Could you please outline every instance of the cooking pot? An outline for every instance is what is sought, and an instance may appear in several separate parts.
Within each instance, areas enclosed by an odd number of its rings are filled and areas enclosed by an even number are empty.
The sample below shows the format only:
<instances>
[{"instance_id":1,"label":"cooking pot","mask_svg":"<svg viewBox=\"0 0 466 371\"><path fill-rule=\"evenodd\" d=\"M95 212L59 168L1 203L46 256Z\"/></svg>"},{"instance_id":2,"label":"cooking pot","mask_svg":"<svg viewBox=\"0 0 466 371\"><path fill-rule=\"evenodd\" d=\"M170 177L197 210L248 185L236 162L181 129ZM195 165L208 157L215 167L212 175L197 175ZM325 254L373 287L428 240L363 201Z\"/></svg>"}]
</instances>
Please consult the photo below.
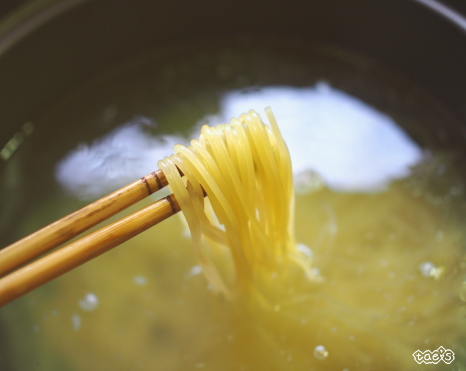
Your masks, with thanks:
<instances>
[{"instance_id":1,"label":"cooking pot","mask_svg":"<svg viewBox=\"0 0 466 371\"><path fill-rule=\"evenodd\" d=\"M425 128L406 129L415 140L428 142L434 148L456 148L457 157L464 160L466 131L466 71L466 19L454 9L466 10L461 2L444 3L433 0L402 0L380 1L367 0L287 1L219 1L81 0L38 0L23 3L15 8L5 5L0 28L0 169L0 246L5 246L82 205L89 200L65 202L63 208L35 218L37 222L24 225L23 220L31 211L45 206L49 196L59 194L68 197L56 180L56 164L73 148L83 142L89 142L138 114L151 115L147 105L135 101L150 91L149 84L144 85L144 78L112 84L113 79L129 69L147 68L147 59L164 61L189 59L197 51L207 54L214 50L232 50L236 48L273 50L275 56L293 49L301 59L311 59L315 51L343 59L357 72L383 66L382 72L376 72L380 83L389 86L392 79L406 81L427 98L424 102L409 101L409 97L389 107L384 103L392 92L389 88L377 91L355 78L342 79L340 87L385 111L408 110L412 106L419 113L427 101L432 102L443 122L434 117L425 117ZM0 331L0 368L5 371L17 369L7 350L9 332ZM188 99L196 83L190 80L194 86L179 88L180 99ZM267 77L258 77L257 81L247 81L242 85L258 85L268 82ZM290 84L301 87L300 76L290 77ZM124 89L124 95L106 95L111 89ZM166 127L162 125L162 131L170 132L171 119L166 118ZM115 103L126 99L126 103L116 104L120 109L115 113ZM326 61L321 61L321 71L326 71ZM465 171L466 161L459 164Z\"/></svg>"}]
</instances>

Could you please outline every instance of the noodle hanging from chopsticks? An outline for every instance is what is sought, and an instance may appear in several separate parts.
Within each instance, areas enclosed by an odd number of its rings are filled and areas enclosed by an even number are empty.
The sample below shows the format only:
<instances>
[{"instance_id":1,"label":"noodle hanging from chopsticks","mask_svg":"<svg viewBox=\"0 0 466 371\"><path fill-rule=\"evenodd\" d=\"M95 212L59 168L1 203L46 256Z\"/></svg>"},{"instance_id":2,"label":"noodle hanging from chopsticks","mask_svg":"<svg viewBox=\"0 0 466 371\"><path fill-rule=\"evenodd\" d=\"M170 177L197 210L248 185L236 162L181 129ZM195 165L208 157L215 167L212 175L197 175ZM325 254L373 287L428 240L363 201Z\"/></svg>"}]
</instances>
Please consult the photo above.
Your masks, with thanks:
<instances>
[{"instance_id":1,"label":"noodle hanging from chopsticks","mask_svg":"<svg viewBox=\"0 0 466 371\"><path fill-rule=\"evenodd\" d=\"M228 124L221 124L215 127L203 126L198 140L192 140L189 147L175 145L175 154L158 161L158 166L164 173L185 217L191 233L194 252L212 288L230 298L241 292L257 288L257 283L264 278L287 270L292 265L301 267L311 279L310 259L296 249L293 226L294 196L290 156L271 109L265 108L270 126L264 124L255 110L241 115L238 119L232 118ZM209 197L204 199L203 188ZM183 173L183 178L178 169Z\"/></svg>"}]
</instances>

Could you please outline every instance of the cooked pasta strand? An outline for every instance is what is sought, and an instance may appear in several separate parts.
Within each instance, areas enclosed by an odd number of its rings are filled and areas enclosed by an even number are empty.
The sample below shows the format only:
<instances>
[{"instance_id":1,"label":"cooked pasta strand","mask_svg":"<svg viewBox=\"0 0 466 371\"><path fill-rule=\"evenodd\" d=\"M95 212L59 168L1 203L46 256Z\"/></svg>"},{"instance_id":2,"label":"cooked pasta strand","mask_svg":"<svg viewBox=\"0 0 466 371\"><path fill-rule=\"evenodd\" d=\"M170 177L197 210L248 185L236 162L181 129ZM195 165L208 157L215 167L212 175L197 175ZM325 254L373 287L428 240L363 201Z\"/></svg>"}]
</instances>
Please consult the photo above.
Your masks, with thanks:
<instances>
[{"instance_id":1,"label":"cooked pasta strand","mask_svg":"<svg viewBox=\"0 0 466 371\"><path fill-rule=\"evenodd\" d=\"M255 297L260 297L260 283L275 273L285 272L292 265L299 267L312 280L310 260L296 248L292 223L294 203L294 197L290 156L271 109L267 107L266 112L271 126L265 125L255 110L230 120L229 124L221 124L215 127L203 126L198 140L192 140L189 147L175 145L175 154L158 162L159 166L167 175L167 180L181 207L192 236L194 252L207 279L214 289L231 299L240 294L253 290ZM207 192L208 197L204 202L203 189ZM184 177L180 176L178 169L183 173Z\"/></svg>"}]
</instances>

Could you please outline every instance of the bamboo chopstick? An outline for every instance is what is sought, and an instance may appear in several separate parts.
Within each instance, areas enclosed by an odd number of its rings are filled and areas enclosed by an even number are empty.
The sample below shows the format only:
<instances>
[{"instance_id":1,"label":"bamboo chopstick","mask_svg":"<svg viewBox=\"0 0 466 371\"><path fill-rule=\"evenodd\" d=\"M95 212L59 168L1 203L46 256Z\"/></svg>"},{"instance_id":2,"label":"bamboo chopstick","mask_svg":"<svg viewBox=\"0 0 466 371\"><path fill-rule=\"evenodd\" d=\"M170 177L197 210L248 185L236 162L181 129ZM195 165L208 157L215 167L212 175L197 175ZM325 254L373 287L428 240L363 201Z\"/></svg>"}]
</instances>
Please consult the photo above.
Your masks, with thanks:
<instances>
[{"instance_id":1,"label":"bamboo chopstick","mask_svg":"<svg viewBox=\"0 0 466 371\"><path fill-rule=\"evenodd\" d=\"M142 232L180 211L178 202L172 194L147 207L86 236L35 261L0 279L0 307L34 289L96 257Z\"/></svg>"},{"instance_id":2,"label":"bamboo chopstick","mask_svg":"<svg viewBox=\"0 0 466 371\"><path fill-rule=\"evenodd\" d=\"M161 170L158 170L126 186L59 220L0 250L0 277L34 258L39 256L62 244L104 220L105 220L148 196L166 186L168 183L165 176Z\"/></svg>"}]
</instances>

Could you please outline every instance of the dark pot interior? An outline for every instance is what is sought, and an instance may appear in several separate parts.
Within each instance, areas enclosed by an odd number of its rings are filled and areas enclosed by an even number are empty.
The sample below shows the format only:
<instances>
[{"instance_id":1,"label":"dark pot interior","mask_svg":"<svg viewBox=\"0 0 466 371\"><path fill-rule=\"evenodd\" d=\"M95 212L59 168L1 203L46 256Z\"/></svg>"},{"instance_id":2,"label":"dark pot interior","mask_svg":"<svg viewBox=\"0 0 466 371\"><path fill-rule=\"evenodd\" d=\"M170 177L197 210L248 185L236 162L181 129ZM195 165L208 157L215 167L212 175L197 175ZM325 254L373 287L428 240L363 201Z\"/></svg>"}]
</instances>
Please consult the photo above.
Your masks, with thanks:
<instances>
[{"instance_id":1,"label":"dark pot interior","mask_svg":"<svg viewBox=\"0 0 466 371\"><path fill-rule=\"evenodd\" d=\"M285 1L221 1L81 0L34 2L36 8L26 17L9 17L0 36L0 148L18 133L23 133L22 144L5 159L0 159L0 246L5 246L81 205L79 201L68 202L60 210L46 214L35 223L19 227L30 210L38 207L54 193L65 199L69 196L55 183L54 166L67 152L82 142L89 142L136 115L150 115L159 108L150 106L149 98L137 100L150 92L151 77L145 86L143 74L136 76L133 83L119 78L129 71L148 70L148 60L156 60L154 69L167 61L189 59L198 51L208 54L217 50L263 50L278 59L276 64L263 68L269 72L247 82L243 85L283 84L305 86L336 73L332 84L394 116L413 110L426 127L405 128L415 141L428 143L433 148L443 149L453 148L459 168L465 170L466 108L466 35L463 27L421 2L402 0L380 1L367 0ZM299 76L284 78L274 76L274 66L280 66L279 56L283 55L286 64L287 52L301 61L312 61L313 55L324 55L313 72L301 82ZM190 99L198 84L215 95L216 85L200 78L187 81L187 85L171 92L171 99ZM0 332L0 369L17 370L7 350L9 332ZM98 113L115 100L122 108L110 122L102 123ZM171 133L171 120L168 114L161 114L162 130ZM411 102L403 93L416 91L422 99ZM332 67L332 58L343 59L345 67ZM33 122L34 132L28 136L26 122ZM465 212L465 200L458 203L458 213ZM389 100L390 91L400 98ZM205 111L191 116L200 119ZM108 91L122 89L122 93Z\"/></svg>"}]
</instances>

